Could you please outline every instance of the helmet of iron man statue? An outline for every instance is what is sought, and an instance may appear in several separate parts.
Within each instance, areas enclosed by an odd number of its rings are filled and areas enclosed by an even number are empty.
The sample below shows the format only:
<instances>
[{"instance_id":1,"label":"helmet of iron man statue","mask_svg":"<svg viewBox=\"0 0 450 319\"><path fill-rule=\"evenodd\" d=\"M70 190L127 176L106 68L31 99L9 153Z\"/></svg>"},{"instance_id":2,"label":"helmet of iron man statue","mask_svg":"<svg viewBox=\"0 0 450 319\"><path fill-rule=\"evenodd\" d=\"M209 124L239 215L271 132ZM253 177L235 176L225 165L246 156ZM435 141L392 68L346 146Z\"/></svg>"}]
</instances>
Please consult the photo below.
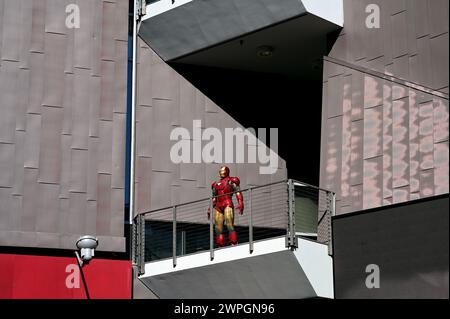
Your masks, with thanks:
<instances>
[{"instance_id":1,"label":"helmet of iron man statue","mask_svg":"<svg viewBox=\"0 0 450 319\"><path fill-rule=\"evenodd\" d=\"M222 166L219 171L219 175L221 179L223 179L227 177L229 177L230 171L230 169L226 166Z\"/></svg>"}]
</instances>

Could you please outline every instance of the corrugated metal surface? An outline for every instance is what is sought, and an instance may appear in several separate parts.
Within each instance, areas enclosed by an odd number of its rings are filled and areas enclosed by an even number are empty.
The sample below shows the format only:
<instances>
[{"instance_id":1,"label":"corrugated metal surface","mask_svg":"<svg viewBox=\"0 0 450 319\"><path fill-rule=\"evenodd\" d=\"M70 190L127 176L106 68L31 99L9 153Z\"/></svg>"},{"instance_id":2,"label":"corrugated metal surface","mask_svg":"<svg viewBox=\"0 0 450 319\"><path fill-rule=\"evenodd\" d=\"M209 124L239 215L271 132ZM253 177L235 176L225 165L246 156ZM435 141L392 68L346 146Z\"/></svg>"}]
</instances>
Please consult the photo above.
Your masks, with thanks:
<instances>
[{"instance_id":1,"label":"corrugated metal surface","mask_svg":"<svg viewBox=\"0 0 450 319\"><path fill-rule=\"evenodd\" d=\"M170 150L175 141L170 141L170 133L173 128L180 126L188 129L192 137L193 120L202 120L202 128L217 127L224 136L224 129L242 127L238 123L162 60L144 42L140 41L138 59L139 64L138 71L137 123L136 198L137 213L147 212L151 210L207 197L211 195L211 183L218 178L218 170L223 163L210 164L200 163L193 163L173 164L170 158ZM242 189L254 185L260 185L283 180L287 178L286 163L280 158L278 162L279 169L275 175L263 175L259 174L258 164L229 164L232 175L240 177Z\"/></svg>"},{"instance_id":2,"label":"corrugated metal surface","mask_svg":"<svg viewBox=\"0 0 450 319\"><path fill-rule=\"evenodd\" d=\"M329 54L331 58L344 61L346 65L337 65L331 60L324 62L323 112L327 115L322 122L321 186L336 191L338 214L441 194L449 192L448 107L448 95L441 96L439 92L448 93L449 82L448 69L449 54L448 47L448 1L403 1L378 0L374 1L344 0L345 26ZM368 14L364 10L368 4L376 4L380 6L381 24L379 29L368 29L365 24ZM364 72L360 67L394 76L401 81L394 81Z\"/></svg>"},{"instance_id":3,"label":"corrugated metal surface","mask_svg":"<svg viewBox=\"0 0 450 319\"><path fill-rule=\"evenodd\" d=\"M22 246L73 249L76 237L85 233L102 235L99 250L116 251L125 251L125 240L123 232L124 174L127 58L128 0L80 0L76 1L62 0L0 0L0 111L0 213L1 219L0 246ZM66 5L76 3L80 8L81 27L77 29L66 28Z\"/></svg>"}]
</instances>

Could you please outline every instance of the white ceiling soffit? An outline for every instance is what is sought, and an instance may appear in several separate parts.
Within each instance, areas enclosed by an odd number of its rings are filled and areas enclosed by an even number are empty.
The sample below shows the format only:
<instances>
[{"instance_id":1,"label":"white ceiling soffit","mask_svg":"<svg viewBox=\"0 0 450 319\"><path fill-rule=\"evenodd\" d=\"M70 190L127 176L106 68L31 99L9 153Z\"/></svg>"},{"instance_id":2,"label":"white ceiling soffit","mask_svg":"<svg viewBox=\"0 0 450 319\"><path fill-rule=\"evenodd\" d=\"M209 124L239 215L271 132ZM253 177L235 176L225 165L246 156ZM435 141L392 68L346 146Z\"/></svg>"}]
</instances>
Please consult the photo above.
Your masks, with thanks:
<instances>
[{"instance_id":1,"label":"white ceiling soffit","mask_svg":"<svg viewBox=\"0 0 450 319\"><path fill-rule=\"evenodd\" d=\"M344 20L343 9L343 0L299 0L304 6L308 12L343 27ZM170 10L196 0L178 0L174 1L170 0L161 0L147 5L146 10L146 15L142 18L145 20Z\"/></svg>"},{"instance_id":2,"label":"white ceiling soffit","mask_svg":"<svg viewBox=\"0 0 450 319\"><path fill-rule=\"evenodd\" d=\"M161 0L147 5L146 8L146 15L144 16L142 20L145 20L157 15L175 8L185 4L194 1L192 0L177 0L173 2L172 0Z\"/></svg>"},{"instance_id":3,"label":"white ceiling soffit","mask_svg":"<svg viewBox=\"0 0 450 319\"><path fill-rule=\"evenodd\" d=\"M343 4L343 0L300 0L303 5L308 12L342 27L343 27L344 21Z\"/></svg>"}]
</instances>

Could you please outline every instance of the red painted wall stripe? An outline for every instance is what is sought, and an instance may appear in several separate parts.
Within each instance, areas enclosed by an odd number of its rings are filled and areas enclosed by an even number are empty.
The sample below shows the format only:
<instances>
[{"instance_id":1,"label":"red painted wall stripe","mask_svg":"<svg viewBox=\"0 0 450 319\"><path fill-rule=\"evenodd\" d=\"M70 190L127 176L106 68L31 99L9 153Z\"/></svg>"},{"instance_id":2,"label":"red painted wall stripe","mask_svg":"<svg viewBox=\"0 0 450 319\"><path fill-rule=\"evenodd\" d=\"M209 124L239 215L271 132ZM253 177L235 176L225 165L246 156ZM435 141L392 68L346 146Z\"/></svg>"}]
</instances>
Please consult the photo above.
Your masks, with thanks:
<instances>
[{"instance_id":1,"label":"red painted wall stripe","mask_svg":"<svg viewBox=\"0 0 450 319\"><path fill-rule=\"evenodd\" d=\"M86 296L82 280L78 270L76 258L20 255L6 254L0 254L0 299L84 299ZM96 258L83 268L91 299L130 299L132 288L132 267L130 261L100 259Z\"/></svg>"}]
</instances>

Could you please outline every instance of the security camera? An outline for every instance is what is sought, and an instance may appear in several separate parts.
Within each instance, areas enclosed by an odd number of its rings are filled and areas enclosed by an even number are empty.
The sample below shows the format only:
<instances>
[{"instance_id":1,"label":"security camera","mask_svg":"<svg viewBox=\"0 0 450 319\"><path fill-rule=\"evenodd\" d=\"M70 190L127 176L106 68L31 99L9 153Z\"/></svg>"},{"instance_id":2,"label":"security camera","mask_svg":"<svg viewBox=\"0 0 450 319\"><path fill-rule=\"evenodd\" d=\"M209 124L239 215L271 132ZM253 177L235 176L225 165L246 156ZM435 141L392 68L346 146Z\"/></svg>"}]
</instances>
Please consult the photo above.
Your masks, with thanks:
<instances>
[{"instance_id":1,"label":"security camera","mask_svg":"<svg viewBox=\"0 0 450 319\"><path fill-rule=\"evenodd\" d=\"M98 244L98 239L95 237L87 235L88 236L83 236L78 239L76 243L77 248L80 249L81 259L77 251L76 254L79 262L81 266L84 264L88 264L90 261L94 256L95 249L97 248Z\"/></svg>"}]
</instances>

